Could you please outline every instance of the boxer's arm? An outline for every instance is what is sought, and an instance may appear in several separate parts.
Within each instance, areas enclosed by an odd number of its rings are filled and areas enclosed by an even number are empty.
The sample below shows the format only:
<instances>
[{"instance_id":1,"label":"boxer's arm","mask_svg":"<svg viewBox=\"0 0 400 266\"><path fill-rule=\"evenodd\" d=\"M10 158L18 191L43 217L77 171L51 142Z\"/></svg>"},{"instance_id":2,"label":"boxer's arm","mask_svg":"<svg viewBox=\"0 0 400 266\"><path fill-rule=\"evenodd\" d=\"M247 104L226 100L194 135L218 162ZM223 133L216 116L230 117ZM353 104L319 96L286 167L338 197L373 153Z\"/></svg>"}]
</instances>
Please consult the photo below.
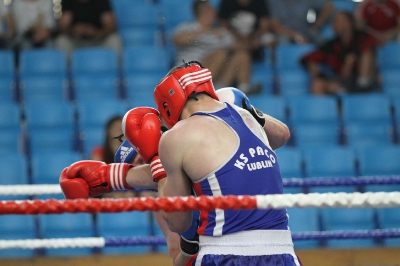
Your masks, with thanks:
<instances>
[{"instance_id":1,"label":"boxer's arm","mask_svg":"<svg viewBox=\"0 0 400 266\"><path fill-rule=\"evenodd\" d=\"M275 150L281 147L286 144L290 137L290 133L289 129L286 124L275 118L266 114L264 114L264 115L266 122L264 126L264 130L268 137L269 142L272 149Z\"/></svg>"},{"instance_id":2,"label":"boxer's arm","mask_svg":"<svg viewBox=\"0 0 400 266\"><path fill-rule=\"evenodd\" d=\"M163 218L160 212L154 212L156 220L162 232L165 237L167 242L168 252L173 264L173 266L185 266L189 260L191 258L187 256L186 256L181 253L180 244L180 238L179 234L170 231L166 222Z\"/></svg>"},{"instance_id":3,"label":"boxer's arm","mask_svg":"<svg viewBox=\"0 0 400 266\"><path fill-rule=\"evenodd\" d=\"M160 141L159 152L162 163L167 174L167 178L161 179L158 183L158 193L160 197L191 196L191 185L189 177L185 173L183 169L184 154L185 154L187 148L185 144L186 140L190 135L183 132L178 132L172 129L163 134ZM192 212L168 212L162 211L161 214L166 221L170 230L178 233L187 231L192 223Z\"/></svg>"},{"instance_id":4,"label":"boxer's arm","mask_svg":"<svg viewBox=\"0 0 400 266\"><path fill-rule=\"evenodd\" d=\"M145 164L145 165L136 166L136 167L129 169L129 170L126 177L126 182L131 186L135 188L140 188L157 189L157 183L153 182L152 174L150 168L149 164Z\"/></svg>"}]
</instances>

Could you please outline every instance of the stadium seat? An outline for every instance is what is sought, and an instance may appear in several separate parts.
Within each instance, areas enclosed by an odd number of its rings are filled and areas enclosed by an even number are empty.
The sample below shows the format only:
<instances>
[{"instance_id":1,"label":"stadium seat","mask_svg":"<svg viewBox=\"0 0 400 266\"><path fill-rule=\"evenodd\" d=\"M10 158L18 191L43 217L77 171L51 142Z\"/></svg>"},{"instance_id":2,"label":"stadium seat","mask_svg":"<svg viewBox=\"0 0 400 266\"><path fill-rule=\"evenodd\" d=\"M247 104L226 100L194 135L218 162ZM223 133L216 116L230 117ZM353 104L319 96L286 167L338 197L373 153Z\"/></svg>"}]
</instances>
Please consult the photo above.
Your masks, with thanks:
<instances>
[{"instance_id":1,"label":"stadium seat","mask_svg":"<svg viewBox=\"0 0 400 266\"><path fill-rule=\"evenodd\" d=\"M125 48L123 52L123 76L126 77L132 74L136 74L151 73L159 74L161 79L170 69L171 63L171 59L168 52L165 48L154 46L150 46L139 45L135 46L130 46Z\"/></svg>"},{"instance_id":2,"label":"stadium seat","mask_svg":"<svg viewBox=\"0 0 400 266\"><path fill-rule=\"evenodd\" d=\"M396 143L400 143L400 94L396 96L393 96L392 101L392 105L394 113L394 124L395 126L394 131L395 141Z\"/></svg>"},{"instance_id":3,"label":"stadium seat","mask_svg":"<svg viewBox=\"0 0 400 266\"><path fill-rule=\"evenodd\" d=\"M400 171L400 166L399 162L400 154L400 146L396 145L378 145L372 146L364 147L357 149L357 157L359 165L359 171L361 176L382 176L399 175ZM392 185L366 185L365 188L366 191L389 191L400 191L400 184L394 184Z\"/></svg>"},{"instance_id":4,"label":"stadium seat","mask_svg":"<svg viewBox=\"0 0 400 266\"><path fill-rule=\"evenodd\" d=\"M302 155L300 150L296 148L281 147L275 151L277 155L279 166L281 173L282 179L302 178L304 174L303 175L302 162ZM300 187L284 187L284 193L288 193L292 194L303 193L303 189Z\"/></svg>"},{"instance_id":5,"label":"stadium seat","mask_svg":"<svg viewBox=\"0 0 400 266\"><path fill-rule=\"evenodd\" d=\"M166 73L163 75L156 73L152 73L148 74L132 74L125 77L125 86L127 97L130 101L132 107L143 106L143 105L155 107L155 103L153 97L153 92L155 87L160 81Z\"/></svg>"},{"instance_id":6,"label":"stadium seat","mask_svg":"<svg viewBox=\"0 0 400 266\"><path fill-rule=\"evenodd\" d=\"M128 212L107 214L103 213L99 213L98 216L97 224L100 236L107 238L116 237L145 237L150 235L149 228L150 221L148 212L139 212ZM126 246L124 247L107 247L102 249L104 254L135 254L148 252L148 246Z\"/></svg>"},{"instance_id":7,"label":"stadium seat","mask_svg":"<svg viewBox=\"0 0 400 266\"><path fill-rule=\"evenodd\" d=\"M386 123L391 126L391 122L390 103L389 96L381 94L373 93L372 94L354 95L348 95L342 96L341 100L342 104L342 117L345 124L362 123L366 124L374 122L379 122Z\"/></svg>"},{"instance_id":8,"label":"stadium seat","mask_svg":"<svg viewBox=\"0 0 400 266\"><path fill-rule=\"evenodd\" d=\"M37 153L32 155L31 160L32 174L33 184L59 184L59 177L63 169L73 163L77 161L82 160L82 156L77 152L65 151L53 151L55 152Z\"/></svg>"},{"instance_id":9,"label":"stadium seat","mask_svg":"<svg viewBox=\"0 0 400 266\"><path fill-rule=\"evenodd\" d=\"M300 149L296 148L291 148L283 147L281 148L280 148L275 151L278 157L278 161L280 168L282 177L285 178L302 178L303 176L302 163L302 155Z\"/></svg>"},{"instance_id":10,"label":"stadium seat","mask_svg":"<svg viewBox=\"0 0 400 266\"><path fill-rule=\"evenodd\" d=\"M22 119L20 110L19 106L15 103L10 101L11 102L4 102L0 104L0 114L1 112L0 121L0 152L21 152L23 148L22 144L23 144L21 137L22 137L21 132L21 123Z\"/></svg>"},{"instance_id":11,"label":"stadium seat","mask_svg":"<svg viewBox=\"0 0 400 266\"><path fill-rule=\"evenodd\" d=\"M20 129L0 129L0 152L22 153L26 151L25 148L23 135Z\"/></svg>"},{"instance_id":12,"label":"stadium seat","mask_svg":"<svg viewBox=\"0 0 400 266\"><path fill-rule=\"evenodd\" d=\"M35 76L33 75L22 78L20 82L21 95L21 101L25 103L39 101L53 101L57 102L69 100L68 91L68 81L64 77L58 76L39 76L41 75Z\"/></svg>"},{"instance_id":13,"label":"stadium seat","mask_svg":"<svg viewBox=\"0 0 400 266\"><path fill-rule=\"evenodd\" d=\"M70 152L74 147L74 134L76 133L75 116L74 118L75 112L73 106L67 102L53 102L41 101L39 102L30 102L25 105L25 110L27 130L28 137L33 141L30 146L33 150L30 152L35 152L39 150L44 150L53 151L59 149L64 149L69 147Z\"/></svg>"},{"instance_id":14,"label":"stadium seat","mask_svg":"<svg viewBox=\"0 0 400 266\"><path fill-rule=\"evenodd\" d=\"M108 99L115 99L119 98L119 79L113 76L105 75L91 75L87 76L85 75L74 78L73 83L74 99L78 101L94 100L99 98Z\"/></svg>"},{"instance_id":15,"label":"stadium seat","mask_svg":"<svg viewBox=\"0 0 400 266\"><path fill-rule=\"evenodd\" d=\"M118 57L117 53L113 50L108 48L96 47L90 48L81 48L77 49L72 52L71 61L71 67L72 79L80 75L97 75L95 76L104 75L118 77Z\"/></svg>"},{"instance_id":16,"label":"stadium seat","mask_svg":"<svg viewBox=\"0 0 400 266\"><path fill-rule=\"evenodd\" d=\"M391 42L379 48L377 56L378 56L378 65L381 71L390 70L398 70L400 66L400 44L397 42Z\"/></svg>"},{"instance_id":17,"label":"stadium seat","mask_svg":"<svg viewBox=\"0 0 400 266\"><path fill-rule=\"evenodd\" d=\"M7 77L0 76L0 101L1 103L5 102L6 103L10 103L18 101L16 93L14 77L9 76L5 76Z\"/></svg>"},{"instance_id":18,"label":"stadium seat","mask_svg":"<svg viewBox=\"0 0 400 266\"><path fill-rule=\"evenodd\" d=\"M82 141L83 149L84 154L85 158L90 159L90 156L92 151L94 147L103 145L105 136L105 126L83 126L80 130L80 140Z\"/></svg>"},{"instance_id":19,"label":"stadium seat","mask_svg":"<svg viewBox=\"0 0 400 266\"><path fill-rule=\"evenodd\" d=\"M164 19L167 30L174 30L180 23L187 22L194 22L194 17L192 9L192 1L171 0L166 1L160 1L162 15ZM179 10L179 12L175 11Z\"/></svg>"},{"instance_id":20,"label":"stadium seat","mask_svg":"<svg viewBox=\"0 0 400 266\"><path fill-rule=\"evenodd\" d=\"M82 213L73 214L69 213L59 214L38 215L41 233L41 236L46 239L55 238L78 238L94 237L94 229L93 218L92 214ZM49 248L45 250L45 254L49 256L79 256L90 255L92 252L92 248L61 248L55 249Z\"/></svg>"},{"instance_id":21,"label":"stadium seat","mask_svg":"<svg viewBox=\"0 0 400 266\"><path fill-rule=\"evenodd\" d=\"M382 79L382 89L385 94L392 95L400 95L400 77L398 74L398 70L396 69L391 69L387 70L383 70L381 71Z\"/></svg>"},{"instance_id":22,"label":"stadium seat","mask_svg":"<svg viewBox=\"0 0 400 266\"><path fill-rule=\"evenodd\" d=\"M354 150L349 148L341 147L321 147L317 148L313 147L303 148L303 156L305 163L306 177L354 177L356 174L355 161L356 159Z\"/></svg>"},{"instance_id":23,"label":"stadium seat","mask_svg":"<svg viewBox=\"0 0 400 266\"><path fill-rule=\"evenodd\" d=\"M249 98L251 102L251 104L265 113L285 123L287 122L286 110L287 108L287 102L285 98L280 96L276 96L254 95L250 95Z\"/></svg>"},{"instance_id":24,"label":"stadium seat","mask_svg":"<svg viewBox=\"0 0 400 266\"><path fill-rule=\"evenodd\" d=\"M0 215L0 224L2 225L0 228L0 239L5 240L21 240L37 238L35 231L34 216L30 215ZM0 258L26 258L34 256L35 252L33 249L2 249L0 252Z\"/></svg>"},{"instance_id":25,"label":"stadium seat","mask_svg":"<svg viewBox=\"0 0 400 266\"><path fill-rule=\"evenodd\" d=\"M303 123L299 123L290 126L291 131L295 146L300 148L315 147L319 147L326 146L331 147L336 146L340 144L340 126L334 123L330 124L326 124L310 123L305 122Z\"/></svg>"},{"instance_id":26,"label":"stadium seat","mask_svg":"<svg viewBox=\"0 0 400 266\"><path fill-rule=\"evenodd\" d=\"M338 10L342 10L347 11L352 13L353 12L355 8L357 3L355 1L347 0L336 0L332 1L333 4L335 9Z\"/></svg>"},{"instance_id":27,"label":"stadium seat","mask_svg":"<svg viewBox=\"0 0 400 266\"><path fill-rule=\"evenodd\" d=\"M14 77L15 75L15 64L13 52L10 50L0 50L0 60L2 63L0 66L0 76L2 77L6 76L10 77Z\"/></svg>"},{"instance_id":28,"label":"stadium seat","mask_svg":"<svg viewBox=\"0 0 400 266\"><path fill-rule=\"evenodd\" d=\"M111 2L116 18L119 30L123 30L129 28L144 28L147 30L156 29L158 20L158 14L157 5L151 1L141 0L113 0L109 2Z\"/></svg>"},{"instance_id":29,"label":"stadium seat","mask_svg":"<svg viewBox=\"0 0 400 266\"><path fill-rule=\"evenodd\" d=\"M393 229L397 228L398 230L400 223L400 209L398 208L381 208L377 210L379 225L380 229ZM385 238L383 241L384 245L388 247L400 247L400 238Z\"/></svg>"},{"instance_id":30,"label":"stadium seat","mask_svg":"<svg viewBox=\"0 0 400 266\"><path fill-rule=\"evenodd\" d=\"M268 97L274 93L273 88L273 71L271 65L266 62L261 62L259 63L253 63L252 67L251 76L251 83L254 84L261 84L262 86L262 90L260 94L259 95L265 96L269 96Z\"/></svg>"},{"instance_id":31,"label":"stadium seat","mask_svg":"<svg viewBox=\"0 0 400 266\"><path fill-rule=\"evenodd\" d=\"M11 102L7 103L6 102L0 104L0 111L1 115L0 118L0 130L3 129L20 129L21 119L21 115L19 106L15 103Z\"/></svg>"},{"instance_id":32,"label":"stadium seat","mask_svg":"<svg viewBox=\"0 0 400 266\"><path fill-rule=\"evenodd\" d=\"M311 52L314 48L314 46L309 44L305 45L290 44L288 45L281 45L276 48L276 65L279 76L282 71L305 71L300 64L300 60L302 56L309 52Z\"/></svg>"},{"instance_id":33,"label":"stadium seat","mask_svg":"<svg viewBox=\"0 0 400 266\"><path fill-rule=\"evenodd\" d=\"M29 152L31 154L35 154L43 152L47 152L68 151L77 151L77 145L78 137L75 131L63 129L37 129L27 133L30 135L28 136Z\"/></svg>"},{"instance_id":34,"label":"stadium seat","mask_svg":"<svg viewBox=\"0 0 400 266\"><path fill-rule=\"evenodd\" d=\"M314 208L315 209L307 208L309 209L297 208L288 208L287 210L289 217L289 227L291 232L294 233L313 232L320 231L319 226L318 210ZM299 240L294 242L294 247L297 251L297 249L303 249L316 248L320 245L318 240ZM306 222L300 222L302 221L308 221Z\"/></svg>"},{"instance_id":35,"label":"stadium seat","mask_svg":"<svg viewBox=\"0 0 400 266\"><path fill-rule=\"evenodd\" d=\"M107 122L111 117L116 116L124 116L129 109L127 104L125 101L113 99L97 99L89 101L90 100L79 102L78 108L79 124L80 128L86 127L97 126L104 128Z\"/></svg>"},{"instance_id":36,"label":"stadium seat","mask_svg":"<svg viewBox=\"0 0 400 266\"><path fill-rule=\"evenodd\" d=\"M29 78L27 77L50 76L65 79L67 78L67 56L63 51L55 49L49 48L44 48L40 49L35 49L25 50L21 51L20 60L19 73L22 79Z\"/></svg>"},{"instance_id":37,"label":"stadium seat","mask_svg":"<svg viewBox=\"0 0 400 266\"><path fill-rule=\"evenodd\" d=\"M28 174L28 165L27 158L23 155L17 153L5 152L0 152L1 159L0 162L0 185L23 185L29 183ZM0 199L5 200L6 198L10 199L10 196L1 196ZM18 199L27 199L23 196Z\"/></svg>"},{"instance_id":38,"label":"stadium seat","mask_svg":"<svg viewBox=\"0 0 400 266\"><path fill-rule=\"evenodd\" d=\"M9 50L0 50L0 62L3 62L0 65L0 103L7 102L12 102L16 100L16 96L14 88L15 80L15 64L13 52Z\"/></svg>"},{"instance_id":39,"label":"stadium seat","mask_svg":"<svg viewBox=\"0 0 400 266\"><path fill-rule=\"evenodd\" d=\"M129 28L127 29L122 29L119 31L122 41L124 47L132 46L137 45L142 45L153 46L156 44L157 36L157 31L144 28Z\"/></svg>"},{"instance_id":40,"label":"stadium seat","mask_svg":"<svg viewBox=\"0 0 400 266\"><path fill-rule=\"evenodd\" d=\"M308 124L331 125L339 125L339 112L337 103L335 99L336 98L320 96L322 97L310 96L296 97L292 97L288 99L288 108L289 112L290 124L293 125L308 123Z\"/></svg>"},{"instance_id":41,"label":"stadium seat","mask_svg":"<svg viewBox=\"0 0 400 266\"><path fill-rule=\"evenodd\" d=\"M390 127L385 123L379 123L357 124L353 124L345 125L345 130L346 144L352 147L359 147L371 145L389 145L393 143L393 136L392 127Z\"/></svg>"},{"instance_id":42,"label":"stadium seat","mask_svg":"<svg viewBox=\"0 0 400 266\"><path fill-rule=\"evenodd\" d=\"M279 94L285 97L296 97L308 95L310 94L309 90L309 86L310 80L309 74L302 70L283 70L279 72Z\"/></svg>"},{"instance_id":43,"label":"stadium seat","mask_svg":"<svg viewBox=\"0 0 400 266\"><path fill-rule=\"evenodd\" d=\"M357 173L356 170L356 157L355 152L353 149L342 147L334 147L308 147L303 149L303 157L305 168L305 177L336 178L344 178L355 177ZM325 187L320 186L316 187L311 187L309 192L317 192L321 193L332 192L352 192L356 189L352 187L344 186L329 186Z\"/></svg>"},{"instance_id":44,"label":"stadium seat","mask_svg":"<svg viewBox=\"0 0 400 266\"><path fill-rule=\"evenodd\" d=\"M375 229L374 216L374 210L370 208L323 208L321 210L322 218L323 230L332 231L345 230L343 231L360 230L370 230ZM327 248L370 248L375 246L375 243L373 239L369 238L370 239L331 239L327 240Z\"/></svg>"},{"instance_id":45,"label":"stadium seat","mask_svg":"<svg viewBox=\"0 0 400 266\"><path fill-rule=\"evenodd\" d=\"M28 130L43 129L50 129L54 128L71 129L74 124L74 108L70 103L66 102L53 102L41 101L37 102L27 103L24 107L26 117L26 121Z\"/></svg>"},{"instance_id":46,"label":"stadium seat","mask_svg":"<svg viewBox=\"0 0 400 266\"><path fill-rule=\"evenodd\" d=\"M357 155L359 163L360 174L364 176L375 175L398 175L400 172L400 165L399 161L400 155L400 146L396 145L377 145L375 146L364 147L357 150Z\"/></svg>"}]
</instances>

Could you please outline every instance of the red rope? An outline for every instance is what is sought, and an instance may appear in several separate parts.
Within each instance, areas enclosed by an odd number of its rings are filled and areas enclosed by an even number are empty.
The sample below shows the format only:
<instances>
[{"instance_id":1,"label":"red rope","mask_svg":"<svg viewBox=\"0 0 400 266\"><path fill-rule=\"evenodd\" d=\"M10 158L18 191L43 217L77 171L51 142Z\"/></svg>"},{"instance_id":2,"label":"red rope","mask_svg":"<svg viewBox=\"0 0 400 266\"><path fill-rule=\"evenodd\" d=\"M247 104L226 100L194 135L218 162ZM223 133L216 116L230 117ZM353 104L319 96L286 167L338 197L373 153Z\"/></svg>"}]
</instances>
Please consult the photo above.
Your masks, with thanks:
<instances>
[{"instance_id":1,"label":"red rope","mask_svg":"<svg viewBox=\"0 0 400 266\"><path fill-rule=\"evenodd\" d=\"M87 199L65 200L54 200L56 199L42 200L14 201L0 201L0 214L48 214L75 213L96 213L100 212L105 213L111 213L133 211L153 211L164 210L168 212L177 211L202 210L227 209L253 209L257 207L256 198L249 196L235 196L213 197L205 196L195 197L192 196L188 197L178 197L170 198L166 197L156 198L140 198L118 199Z\"/></svg>"}]
</instances>

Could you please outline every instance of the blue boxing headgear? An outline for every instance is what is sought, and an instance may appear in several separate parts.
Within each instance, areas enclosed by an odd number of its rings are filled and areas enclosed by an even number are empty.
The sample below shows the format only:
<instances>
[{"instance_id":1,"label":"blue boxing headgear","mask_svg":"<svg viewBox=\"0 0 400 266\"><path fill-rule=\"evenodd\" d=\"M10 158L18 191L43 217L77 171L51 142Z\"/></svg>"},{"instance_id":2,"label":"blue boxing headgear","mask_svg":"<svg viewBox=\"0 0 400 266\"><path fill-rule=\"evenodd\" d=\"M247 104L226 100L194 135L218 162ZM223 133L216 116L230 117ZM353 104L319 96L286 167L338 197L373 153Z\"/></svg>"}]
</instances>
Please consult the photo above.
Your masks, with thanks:
<instances>
[{"instance_id":1,"label":"blue boxing headgear","mask_svg":"<svg viewBox=\"0 0 400 266\"><path fill-rule=\"evenodd\" d=\"M121 144L117 150L114 156L114 162L117 163L127 163L131 164L138 153L137 152L129 142L125 139Z\"/></svg>"},{"instance_id":2,"label":"blue boxing headgear","mask_svg":"<svg viewBox=\"0 0 400 266\"><path fill-rule=\"evenodd\" d=\"M216 92L220 100L220 101L225 102L236 105L236 106L243 107L243 100L246 102L247 106L251 106L251 104L249 100L245 94L240 90L236 88L232 87L223 87L225 88L218 89Z\"/></svg>"}]
</instances>

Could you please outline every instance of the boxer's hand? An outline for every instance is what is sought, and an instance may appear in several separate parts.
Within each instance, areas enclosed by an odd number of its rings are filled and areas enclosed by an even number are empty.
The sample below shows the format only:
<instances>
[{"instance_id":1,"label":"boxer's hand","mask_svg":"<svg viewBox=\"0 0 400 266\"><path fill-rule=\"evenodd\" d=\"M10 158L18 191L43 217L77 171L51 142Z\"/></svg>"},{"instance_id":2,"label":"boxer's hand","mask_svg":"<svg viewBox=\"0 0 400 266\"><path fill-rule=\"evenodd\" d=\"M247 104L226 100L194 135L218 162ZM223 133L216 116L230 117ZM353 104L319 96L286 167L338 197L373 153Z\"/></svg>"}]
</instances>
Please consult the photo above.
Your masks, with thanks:
<instances>
[{"instance_id":1,"label":"boxer's hand","mask_svg":"<svg viewBox=\"0 0 400 266\"><path fill-rule=\"evenodd\" d=\"M71 165L63 170L60 176L59 182L65 197L68 199L85 198L89 198L89 196L94 196L112 192L112 191L119 190L133 189L130 185L126 183L126 176L128 171L133 165L121 163L107 164L103 162L86 160L87 161L79 161Z\"/></svg>"},{"instance_id":2,"label":"boxer's hand","mask_svg":"<svg viewBox=\"0 0 400 266\"><path fill-rule=\"evenodd\" d=\"M122 128L126 138L135 148L145 162L150 164L150 166L154 183L166 177L166 173L161 163L158 153L158 147L161 136L161 123L159 117L159 113L156 109L148 107L140 107L129 110L124 116L122 124Z\"/></svg>"},{"instance_id":3,"label":"boxer's hand","mask_svg":"<svg viewBox=\"0 0 400 266\"><path fill-rule=\"evenodd\" d=\"M193 211L193 214L192 223L189 229L185 232L180 234L180 248L182 253L186 256L190 257L198 253L199 249L199 236L197 232L199 220L199 211Z\"/></svg>"}]
</instances>

